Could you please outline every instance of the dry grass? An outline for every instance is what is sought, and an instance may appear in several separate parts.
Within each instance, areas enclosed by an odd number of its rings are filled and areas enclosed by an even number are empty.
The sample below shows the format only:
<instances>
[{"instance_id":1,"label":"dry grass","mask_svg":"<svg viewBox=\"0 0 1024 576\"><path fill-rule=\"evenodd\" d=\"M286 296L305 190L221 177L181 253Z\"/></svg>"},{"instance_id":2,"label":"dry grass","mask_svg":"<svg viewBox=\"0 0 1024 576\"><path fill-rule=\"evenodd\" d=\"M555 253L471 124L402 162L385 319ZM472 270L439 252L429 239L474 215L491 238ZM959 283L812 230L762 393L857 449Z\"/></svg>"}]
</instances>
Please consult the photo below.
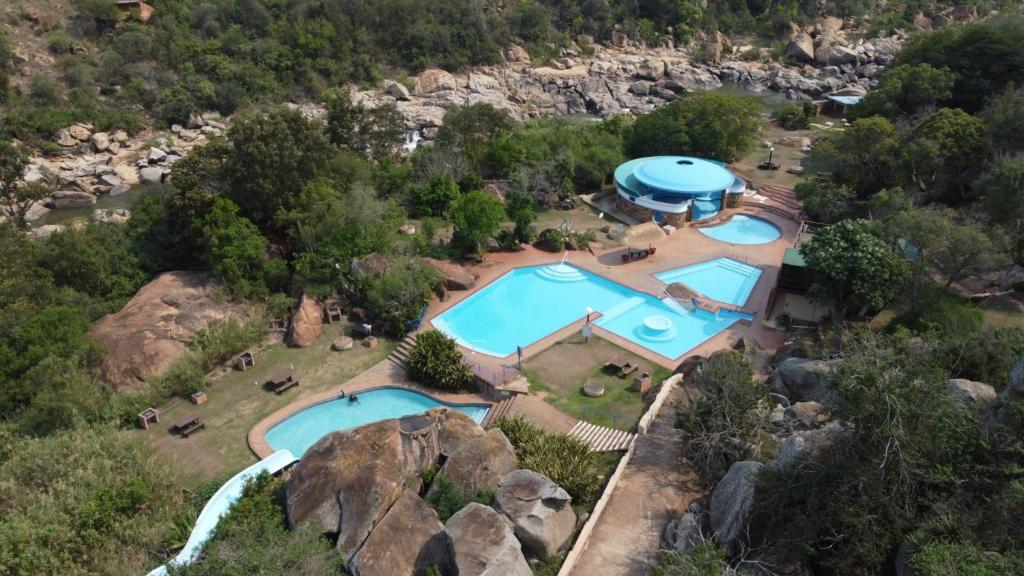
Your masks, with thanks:
<instances>
[{"instance_id":1,"label":"dry grass","mask_svg":"<svg viewBox=\"0 0 1024 576\"><path fill-rule=\"evenodd\" d=\"M152 443L160 457L172 462L181 473L184 485L197 485L207 480L231 475L256 460L247 446L246 436L251 427L273 412L303 396L339 386L381 360L394 348L395 344L384 340L373 350L358 345L349 351L335 352L330 350L330 342L346 329L346 325L337 323L332 326L325 325L324 334L314 346L304 349L290 348L282 344L275 344L257 352L256 366L244 372L229 370L214 376L205 391L210 399L200 407L182 401L161 413L161 423L148 431L134 430L125 433L140 435ZM279 395L264 390L262 383L270 376L281 371L291 369L302 384ZM168 428L189 414L196 414L207 423L207 429L185 439L170 434Z\"/></svg>"}]
</instances>

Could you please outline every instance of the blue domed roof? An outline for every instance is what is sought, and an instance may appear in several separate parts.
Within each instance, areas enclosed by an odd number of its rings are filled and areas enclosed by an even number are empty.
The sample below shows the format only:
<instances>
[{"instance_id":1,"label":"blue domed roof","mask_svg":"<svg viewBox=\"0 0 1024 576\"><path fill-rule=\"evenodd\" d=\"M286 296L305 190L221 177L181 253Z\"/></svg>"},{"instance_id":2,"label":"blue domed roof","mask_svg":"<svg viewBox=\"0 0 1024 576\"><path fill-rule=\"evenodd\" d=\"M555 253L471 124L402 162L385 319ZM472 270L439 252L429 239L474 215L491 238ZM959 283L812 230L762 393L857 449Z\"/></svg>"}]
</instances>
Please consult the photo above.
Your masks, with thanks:
<instances>
[{"instance_id":1,"label":"blue domed roof","mask_svg":"<svg viewBox=\"0 0 1024 576\"><path fill-rule=\"evenodd\" d=\"M736 178L731 172L718 163L694 157L666 156L637 160L646 160L634 168L633 176L646 187L667 192L694 193L703 193L720 192L733 185Z\"/></svg>"}]
</instances>

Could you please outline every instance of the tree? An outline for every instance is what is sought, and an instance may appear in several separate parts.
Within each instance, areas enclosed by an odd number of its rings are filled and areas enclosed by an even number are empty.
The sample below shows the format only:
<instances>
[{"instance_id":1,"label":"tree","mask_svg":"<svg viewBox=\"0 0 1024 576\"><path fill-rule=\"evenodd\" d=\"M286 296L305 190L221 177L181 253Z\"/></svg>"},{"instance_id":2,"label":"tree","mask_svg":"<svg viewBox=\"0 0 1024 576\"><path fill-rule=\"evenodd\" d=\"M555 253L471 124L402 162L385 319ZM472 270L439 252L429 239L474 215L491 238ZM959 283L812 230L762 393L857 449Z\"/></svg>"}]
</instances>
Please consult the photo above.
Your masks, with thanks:
<instances>
[{"instance_id":1,"label":"tree","mask_svg":"<svg viewBox=\"0 0 1024 576\"><path fill-rule=\"evenodd\" d=\"M979 181L978 188L985 192L985 203L989 214L993 221L1005 225L1016 248L1014 257L1020 262L1024 248L1024 153L1011 156L1001 156L995 160Z\"/></svg>"},{"instance_id":2,"label":"tree","mask_svg":"<svg viewBox=\"0 0 1024 576\"><path fill-rule=\"evenodd\" d=\"M224 173L228 182L226 194L239 208L242 214L264 229L271 228L279 212L288 209L301 192L305 183L326 174L332 157L332 151L320 127L305 119L298 111L279 109L269 113L243 116L235 120L229 131L231 150L224 164Z\"/></svg>"},{"instance_id":3,"label":"tree","mask_svg":"<svg viewBox=\"0 0 1024 576\"><path fill-rule=\"evenodd\" d=\"M800 250L813 277L810 295L815 299L832 305L837 338L846 313L852 306L866 310L880 310L896 295L907 276L907 264L902 255L898 254L873 233L873 223L863 220L845 220L817 232L811 240L801 246Z\"/></svg>"},{"instance_id":4,"label":"tree","mask_svg":"<svg viewBox=\"0 0 1024 576\"><path fill-rule=\"evenodd\" d=\"M851 186L862 197L902 182L896 167L900 157L902 142L899 132L889 120L878 116L856 120L846 130L819 143L811 153L809 161L833 173L837 182Z\"/></svg>"},{"instance_id":5,"label":"tree","mask_svg":"<svg viewBox=\"0 0 1024 576\"><path fill-rule=\"evenodd\" d=\"M879 79L879 86L870 92L855 106L851 109L851 118L867 118L873 116L884 116L892 119L901 116L912 116L951 99L955 75L946 68L936 68L928 64L901 64L885 70Z\"/></svg>"},{"instance_id":6,"label":"tree","mask_svg":"<svg viewBox=\"0 0 1024 576\"><path fill-rule=\"evenodd\" d=\"M468 388L473 385L474 378L455 341L443 333L435 330L430 330L417 335L416 342L411 351L407 362L410 378L427 386L445 390L459 390Z\"/></svg>"},{"instance_id":7,"label":"tree","mask_svg":"<svg viewBox=\"0 0 1024 576\"><path fill-rule=\"evenodd\" d=\"M638 119L625 139L625 149L628 156L634 157L658 155L690 155L725 161L734 161L751 149L755 142L760 120L761 106L755 100L714 92L700 92L676 100Z\"/></svg>"},{"instance_id":8,"label":"tree","mask_svg":"<svg viewBox=\"0 0 1024 576\"><path fill-rule=\"evenodd\" d=\"M1007 154L1019 151L1024 151L1024 142L1021 138L1020 126L1024 126L1024 88L1011 86L992 98L988 103L982 113L992 146L997 152Z\"/></svg>"},{"instance_id":9,"label":"tree","mask_svg":"<svg viewBox=\"0 0 1024 576\"><path fill-rule=\"evenodd\" d=\"M125 236L124 227L98 223L94 223L81 228L71 227L55 233L41 244L42 266L50 271L57 286L71 288L79 292L108 303L104 308L118 309L146 282L147 277L140 267L138 260Z\"/></svg>"},{"instance_id":10,"label":"tree","mask_svg":"<svg viewBox=\"0 0 1024 576\"><path fill-rule=\"evenodd\" d=\"M515 193L507 195L505 209L508 219L515 225L512 233L515 240L519 243L529 243L533 241L535 234L533 223L536 219L535 207L533 199L525 194Z\"/></svg>"},{"instance_id":11,"label":"tree","mask_svg":"<svg viewBox=\"0 0 1024 576\"><path fill-rule=\"evenodd\" d=\"M449 212L449 217L454 226L453 242L469 252L480 253L483 242L494 235L505 218L505 211L500 201L493 196L480 190L476 190L465 194L454 202Z\"/></svg>"},{"instance_id":12,"label":"tree","mask_svg":"<svg viewBox=\"0 0 1024 576\"><path fill-rule=\"evenodd\" d=\"M239 208L227 198L217 198L210 209L196 224L206 249L206 259L214 275L223 282L225 289L234 295L246 297L261 297L268 295L268 285L279 284L285 273L283 261L269 259L267 255L267 243L254 224L239 214Z\"/></svg>"},{"instance_id":13,"label":"tree","mask_svg":"<svg viewBox=\"0 0 1024 576\"><path fill-rule=\"evenodd\" d=\"M803 211L811 220L828 224L836 222L842 219L852 212L852 203L856 196L853 190L848 186L829 182L822 182L815 180L808 180L798 183L794 189L796 196L803 204Z\"/></svg>"},{"instance_id":14,"label":"tree","mask_svg":"<svg viewBox=\"0 0 1024 576\"><path fill-rule=\"evenodd\" d=\"M436 145L462 149L473 167L483 172L482 160L485 152L490 149L492 141L506 135L512 131L513 125L512 120L507 111L499 109L488 103L479 103L450 109L444 115L442 125L437 134Z\"/></svg>"},{"instance_id":15,"label":"tree","mask_svg":"<svg viewBox=\"0 0 1024 576\"><path fill-rule=\"evenodd\" d=\"M391 264L383 274L365 279L359 287L360 295L358 299L366 309L373 321L389 335L396 338L402 337L421 320L424 310L434 290L439 286L440 280L436 271L415 258L403 258Z\"/></svg>"},{"instance_id":16,"label":"tree","mask_svg":"<svg viewBox=\"0 0 1024 576\"><path fill-rule=\"evenodd\" d=\"M28 227L26 216L32 206L50 194L50 188L43 184L29 184L22 181L22 174L28 163L28 156L25 151L9 142L0 141L0 215L13 222L15 226L24 229Z\"/></svg>"},{"instance_id":17,"label":"tree","mask_svg":"<svg viewBox=\"0 0 1024 576\"><path fill-rule=\"evenodd\" d=\"M963 197L966 186L973 178L987 155L989 145L984 121L959 109L942 108L922 121L914 128L908 147L907 157L911 166L911 177L921 191L928 191L937 176L941 174L952 180Z\"/></svg>"},{"instance_id":18,"label":"tree","mask_svg":"<svg viewBox=\"0 0 1024 576\"><path fill-rule=\"evenodd\" d=\"M348 93L342 90L333 90L326 93L327 135L332 144L378 162L386 160L392 157L400 142L405 129L404 117L393 104L382 105L368 111L363 105L353 103Z\"/></svg>"},{"instance_id":19,"label":"tree","mask_svg":"<svg viewBox=\"0 0 1024 576\"><path fill-rule=\"evenodd\" d=\"M453 176L447 173L439 173L428 180L413 187L411 197L411 205L413 213L420 216L443 216L447 214L450 208L461 195L458 184Z\"/></svg>"}]
</instances>

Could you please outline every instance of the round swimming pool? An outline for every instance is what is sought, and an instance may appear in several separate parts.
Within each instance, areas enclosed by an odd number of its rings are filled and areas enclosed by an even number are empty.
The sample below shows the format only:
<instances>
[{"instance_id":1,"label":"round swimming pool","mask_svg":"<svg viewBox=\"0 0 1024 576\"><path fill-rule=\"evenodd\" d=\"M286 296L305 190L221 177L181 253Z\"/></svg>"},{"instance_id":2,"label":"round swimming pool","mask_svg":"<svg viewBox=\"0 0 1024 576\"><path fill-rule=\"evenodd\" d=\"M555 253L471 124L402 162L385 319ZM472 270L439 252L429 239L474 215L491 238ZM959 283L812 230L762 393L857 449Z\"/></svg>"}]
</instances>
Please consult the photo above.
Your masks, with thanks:
<instances>
[{"instance_id":1,"label":"round swimming pool","mask_svg":"<svg viewBox=\"0 0 1024 576\"><path fill-rule=\"evenodd\" d=\"M713 239L732 244L749 245L764 244L772 242L781 237L781 230L769 221L756 217L738 214L723 224L698 228L701 233Z\"/></svg>"},{"instance_id":2,"label":"round swimming pool","mask_svg":"<svg viewBox=\"0 0 1024 576\"><path fill-rule=\"evenodd\" d=\"M320 438L331 432L348 429L383 420L422 413L434 408L445 406L461 411L480 423L490 407L481 405L458 405L445 403L415 391L402 388L384 387L356 393L356 402L346 397L325 401L303 409L270 428L265 435L266 442L275 450L287 449L299 457Z\"/></svg>"}]
</instances>

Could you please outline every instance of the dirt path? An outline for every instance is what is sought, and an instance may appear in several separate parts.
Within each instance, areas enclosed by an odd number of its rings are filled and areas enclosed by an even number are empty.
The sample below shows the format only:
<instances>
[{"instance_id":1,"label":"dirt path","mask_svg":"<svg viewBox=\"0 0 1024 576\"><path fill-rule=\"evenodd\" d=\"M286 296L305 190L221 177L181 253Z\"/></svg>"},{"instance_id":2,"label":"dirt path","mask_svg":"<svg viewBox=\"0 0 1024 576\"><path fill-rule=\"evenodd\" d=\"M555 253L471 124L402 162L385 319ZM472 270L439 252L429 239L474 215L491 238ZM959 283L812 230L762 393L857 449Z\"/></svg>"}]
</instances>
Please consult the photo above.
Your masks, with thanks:
<instances>
[{"instance_id":1,"label":"dirt path","mask_svg":"<svg viewBox=\"0 0 1024 576\"><path fill-rule=\"evenodd\" d=\"M680 516L684 512L689 502L700 495L694 474L682 465L681 435L673 426L675 411L670 404L666 404L655 420L647 435L637 436L635 452L626 469L579 560L570 573L573 576L636 576L648 574L650 567L656 560L662 532L669 521ZM683 389L677 387L671 399L681 402L686 401L687 395Z\"/></svg>"}]
</instances>

